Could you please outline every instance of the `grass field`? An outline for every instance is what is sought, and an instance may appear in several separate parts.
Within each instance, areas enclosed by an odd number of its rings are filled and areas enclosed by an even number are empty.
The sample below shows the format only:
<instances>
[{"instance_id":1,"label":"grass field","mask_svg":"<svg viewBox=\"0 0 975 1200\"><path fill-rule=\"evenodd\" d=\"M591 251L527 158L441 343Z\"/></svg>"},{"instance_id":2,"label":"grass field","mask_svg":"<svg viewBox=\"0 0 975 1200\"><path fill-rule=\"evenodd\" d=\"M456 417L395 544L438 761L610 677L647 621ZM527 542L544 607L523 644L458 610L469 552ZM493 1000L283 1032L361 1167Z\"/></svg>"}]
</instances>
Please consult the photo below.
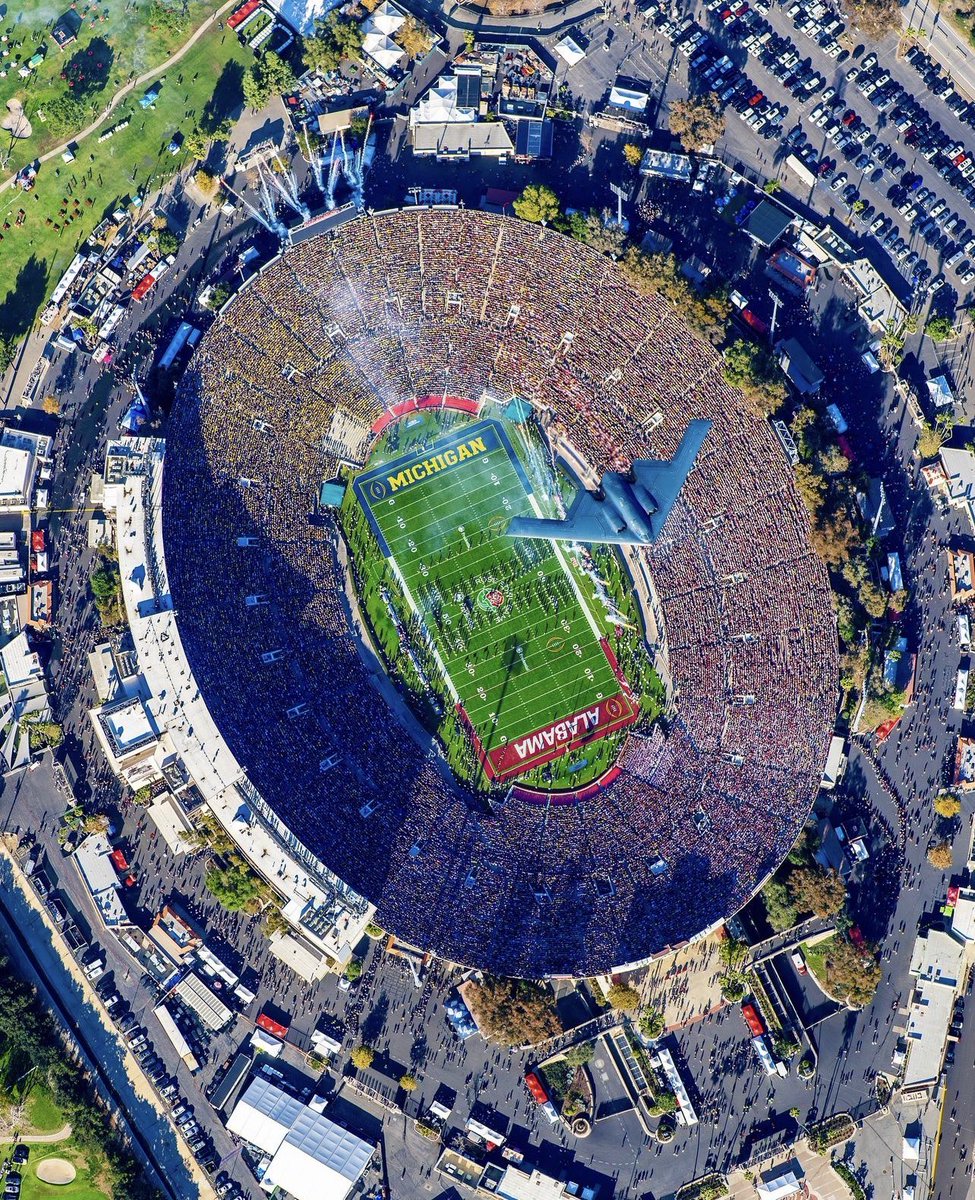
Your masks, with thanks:
<instances>
[{"instance_id":1,"label":"grass field","mask_svg":"<svg viewBox=\"0 0 975 1200\"><path fill-rule=\"evenodd\" d=\"M22 1185L20 1195L23 1200L111 1200L111 1191L99 1186L97 1172L90 1171L86 1158L72 1144L69 1139L58 1144L36 1144L31 1146L28 1164L22 1171ZM35 1173L37 1165L47 1157L65 1158L74 1164L77 1174L72 1182L62 1185L52 1185L39 1180ZM0 1153L7 1155L13 1147L10 1143L0 1146Z\"/></svg>"},{"instance_id":2,"label":"grass field","mask_svg":"<svg viewBox=\"0 0 975 1200\"><path fill-rule=\"evenodd\" d=\"M356 479L353 487L412 610L417 644L429 646L454 702L461 704L495 774L512 775L510 748L517 747L522 768L551 758L553 740L524 741L529 736L622 695L620 684L601 644L601 630L559 546L549 541L508 538L505 531L512 516L536 514L531 484L500 423L487 421L465 427L419 450L367 471ZM602 731L602 712L590 727ZM551 738L566 743L564 729Z\"/></svg>"},{"instance_id":3,"label":"grass field","mask_svg":"<svg viewBox=\"0 0 975 1200\"><path fill-rule=\"evenodd\" d=\"M166 149L175 130L193 128L207 109L218 119L238 114L242 105L242 75L254 57L233 35L215 28L207 32L166 77L154 110L139 108L140 89L128 96L111 117L111 125L129 117L129 127L101 144L96 134L79 144L76 160L68 166L56 158L41 167L34 190L28 194L15 187L0 193L0 332L15 338L27 333L48 295L78 247L104 215L132 195L156 188L186 164L187 154L171 156ZM33 138L17 151L21 158L32 157ZM16 224L21 209L25 215L21 224Z\"/></svg>"},{"instance_id":4,"label":"grass field","mask_svg":"<svg viewBox=\"0 0 975 1200\"><path fill-rule=\"evenodd\" d=\"M191 36L194 30L219 6L219 0L187 0L186 6L161 0L143 0L139 3L107 3L100 0L82 0L74 9L83 20L76 40L60 51L50 34L55 18L68 9L70 5L20 4L0 22L0 32L6 35L10 57L5 60L6 78L0 78L0 111L12 97L19 98L33 127L32 137L15 141L9 166L14 171L90 123L107 102L131 77L139 77L162 63ZM82 120L74 130L43 119L46 108L69 89L60 76L74 56L85 55L95 39L108 45L107 72L97 78L89 76L90 89L81 96ZM16 69L38 51L44 54L44 60L25 80Z\"/></svg>"}]
</instances>

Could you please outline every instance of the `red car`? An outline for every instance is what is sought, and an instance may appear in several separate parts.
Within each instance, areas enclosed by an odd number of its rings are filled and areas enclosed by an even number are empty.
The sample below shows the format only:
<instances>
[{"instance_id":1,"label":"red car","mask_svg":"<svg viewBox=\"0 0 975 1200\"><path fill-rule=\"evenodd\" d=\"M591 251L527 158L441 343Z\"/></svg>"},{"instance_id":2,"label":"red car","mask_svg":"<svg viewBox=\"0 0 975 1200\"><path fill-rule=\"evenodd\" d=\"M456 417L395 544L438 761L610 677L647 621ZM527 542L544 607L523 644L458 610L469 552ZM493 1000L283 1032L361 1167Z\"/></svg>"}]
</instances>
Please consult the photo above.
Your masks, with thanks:
<instances>
[{"instance_id":1,"label":"red car","mask_svg":"<svg viewBox=\"0 0 975 1200\"><path fill-rule=\"evenodd\" d=\"M846 126L851 126L858 118L854 110L848 109L842 118L842 124Z\"/></svg>"}]
</instances>

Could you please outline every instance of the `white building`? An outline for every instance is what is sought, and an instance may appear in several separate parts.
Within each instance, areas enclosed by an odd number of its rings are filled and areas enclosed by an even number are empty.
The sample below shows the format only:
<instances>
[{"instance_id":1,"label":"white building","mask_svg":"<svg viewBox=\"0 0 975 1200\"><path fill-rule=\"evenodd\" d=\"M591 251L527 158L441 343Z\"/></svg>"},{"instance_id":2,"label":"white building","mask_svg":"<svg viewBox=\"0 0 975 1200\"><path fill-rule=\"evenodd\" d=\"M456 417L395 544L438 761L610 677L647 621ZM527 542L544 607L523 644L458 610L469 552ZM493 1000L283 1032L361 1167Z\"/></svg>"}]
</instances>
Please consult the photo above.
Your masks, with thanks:
<instances>
[{"instance_id":1,"label":"white building","mask_svg":"<svg viewBox=\"0 0 975 1200\"><path fill-rule=\"evenodd\" d=\"M948 500L953 506L963 509L967 514L970 523L975 530L975 456L968 450L942 447L939 456L943 477L941 483Z\"/></svg>"},{"instance_id":2,"label":"white building","mask_svg":"<svg viewBox=\"0 0 975 1200\"><path fill-rule=\"evenodd\" d=\"M478 118L480 102L481 70L479 66L459 66L454 69L454 74L441 76L410 110L409 115L410 128L423 124L474 123Z\"/></svg>"},{"instance_id":3,"label":"white building","mask_svg":"<svg viewBox=\"0 0 975 1200\"><path fill-rule=\"evenodd\" d=\"M820 786L825 790L833 790L841 780L847 766L846 743L844 738L834 735L831 740L826 762L824 767Z\"/></svg>"},{"instance_id":4,"label":"white building","mask_svg":"<svg viewBox=\"0 0 975 1200\"><path fill-rule=\"evenodd\" d=\"M128 698L93 711L96 730L118 772L144 771L142 779L178 772L194 784L210 811L257 873L266 879L283 898L282 912L298 940L341 967L348 961L376 909L315 857L274 813L247 778L216 725L197 686L184 649L168 583L162 534L161 501L165 444L161 439L130 438L108 444L103 505L114 518L124 605L138 665L138 674L127 686Z\"/></svg>"},{"instance_id":5,"label":"white building","mask_svg":"<svg viewBox=\"0 0 975 1200\"><path fill-rule=\"evenodd\" d=\"M966 945L949 932L931 928L925 935L919 934L913 948L910 970L916 981L911 999L906 1034L908 1045L908 1055L904 1070L903 1089L906 1097L929 1094L939 1079L956 994L965 975Z\"/></svg>"},{"instance_id":6,"label":"white building","mask_svg":"<svg viewBox=\"0 0 975 1200\"><path fill-rule=\"evenodd\" d=\"M364 58L379 67L382 73L387 73L397 67L406 57L404 50L393 40L395 35L407 21L407 14L390 0L383 0L382 4L363 22L361 27L363 35L362 52Z\"/></svg>"},{"instance_id":7,"label":"white building","mask_svg":"<svg viewBox=\"0 0 975 1200\"><path fill-rule=\"evenodd\" d=\"M74 854L73 859L89 892L103 922L109 929L128 921L119 896L119 878L111 859L112 848L104 834L90 834L78 847Z\"/></svg>"},{"instance_id":8,"label":"white building","mask_svg":"<svg viewBox=\"0 0 975 1200\"><path fill-rule=\"evenodd\" d=\"M42 470L49 476L50 472L51 438L46 436L8 427L0 435L0 509L26 511L30 509L35 486L41 478Z\"/></svg>"},{"instance_id":9,"label":"white building","mask_svg":"<svg viewBox=\"0 0 975 1200\"><path fill-rule=\"evenodd\" d=\"M906 310L868 258L857 258L843 268L844 275L858 295L857 307L861 316L872 331L882 332L890 328L899 329L906 317Z\"/></svg>"}]
</instances>

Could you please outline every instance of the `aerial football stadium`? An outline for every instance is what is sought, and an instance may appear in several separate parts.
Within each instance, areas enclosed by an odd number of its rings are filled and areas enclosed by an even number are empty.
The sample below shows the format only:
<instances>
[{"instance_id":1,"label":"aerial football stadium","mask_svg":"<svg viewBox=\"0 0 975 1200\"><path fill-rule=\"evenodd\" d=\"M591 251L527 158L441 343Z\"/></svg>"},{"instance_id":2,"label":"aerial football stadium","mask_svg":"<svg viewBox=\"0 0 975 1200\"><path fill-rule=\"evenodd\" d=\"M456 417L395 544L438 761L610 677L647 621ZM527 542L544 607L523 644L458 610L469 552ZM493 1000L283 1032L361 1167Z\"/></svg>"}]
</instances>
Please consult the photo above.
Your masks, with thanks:
<instances>
[{"instance_id":1,"label":"aerial football stadium","mask_svg":"<svg viewBox=\"0 0 975 1200\"><path fill-rule=\"evenodd\" d=\"M377 907L376 921L406 941L457 962L523 977L588 974L640 961L709 929L742 906L788 853L809 811L826 757L837 688L837 633L825 571L809 546L806 517L776 437L724 380L719 356L662 300L637 294L614 262L552 231L510 219L450 208L369 214L287 249L237 294L202 341L173 406L162 497L166 565L179 630L201 697L249 781L297 842Z\"/></svg>"}]
</instances>

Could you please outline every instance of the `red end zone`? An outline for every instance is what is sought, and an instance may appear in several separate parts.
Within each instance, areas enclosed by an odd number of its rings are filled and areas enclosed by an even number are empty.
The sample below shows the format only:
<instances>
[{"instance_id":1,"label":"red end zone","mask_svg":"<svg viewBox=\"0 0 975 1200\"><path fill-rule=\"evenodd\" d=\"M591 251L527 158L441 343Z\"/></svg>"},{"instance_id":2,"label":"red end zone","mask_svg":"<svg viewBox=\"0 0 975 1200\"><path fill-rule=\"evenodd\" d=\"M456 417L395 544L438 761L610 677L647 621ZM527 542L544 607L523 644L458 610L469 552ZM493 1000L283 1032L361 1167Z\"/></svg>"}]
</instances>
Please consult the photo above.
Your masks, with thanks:
<instances>
[{"instance_id":1,"label":"red end zone","mask_svg":"<svg viewBox=\"0 0 975 1200\"><path fill-rule=\"evenodd\" d=\"M458 705L458 711L468 728L484 770L491 780L502 780L547 763L571 750L600 739L635 722L640 710L631 696L621 691L614 696L596 701L592 705L485 752L483 747L462 706Z\"/></svg>"}]
</instances>

